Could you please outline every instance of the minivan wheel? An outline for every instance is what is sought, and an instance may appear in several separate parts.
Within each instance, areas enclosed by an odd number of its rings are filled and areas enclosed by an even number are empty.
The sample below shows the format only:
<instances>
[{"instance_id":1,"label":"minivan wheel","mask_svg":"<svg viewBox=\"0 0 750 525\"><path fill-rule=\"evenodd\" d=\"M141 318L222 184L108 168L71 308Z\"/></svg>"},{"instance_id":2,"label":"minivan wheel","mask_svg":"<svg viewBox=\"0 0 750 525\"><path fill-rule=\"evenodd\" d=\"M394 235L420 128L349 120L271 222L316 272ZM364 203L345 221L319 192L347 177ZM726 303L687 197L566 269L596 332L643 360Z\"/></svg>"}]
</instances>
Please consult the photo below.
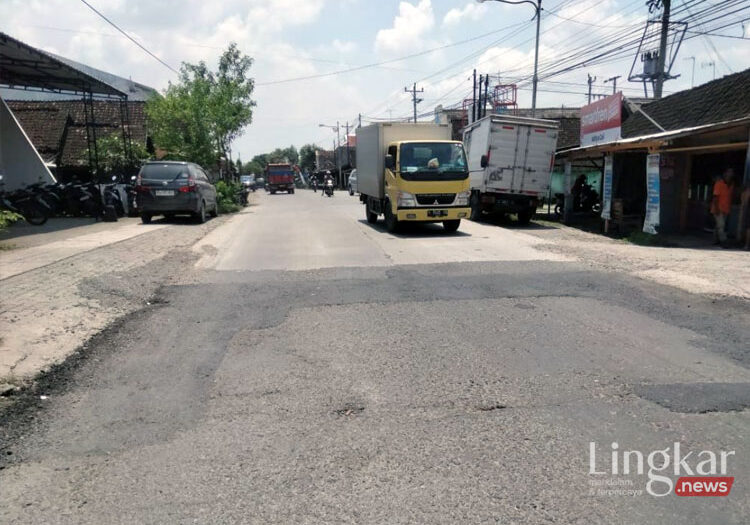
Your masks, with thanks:
<instances>
[{"instance_id":1,"label":"minivan wheel","mask_svg":"<svg viewBox=\"0 0 750 525\"><path fill-rule=\"evenodd\" d=\"M206 221L206 217L205 202L201 201L200 207L198 212L194 215L194 219L196 223L201 224L205 222Z\"/></svg>"},{"instance_id":2,"label":"minivan wheel","mask_svg":"<svg viewBox=\"0 0 750 525\"><path fill-rule=\"evenodd\" d=\"M141 219L143 224L150 224L152 220L152 215L147 213L143 213L145 214L141 214Z\"/></svg>"},{"instance_id":3,"label":"minivan wheel","mask_svg":"<svg viewBox=\"0 0 750 525\"><path fill-rule=\"evenodd\" d=\"M211 212L210 211L210 216L214 218L218 216L219 215L218 206L218 201L214 206Z\"/></svg>"}]
</instances>

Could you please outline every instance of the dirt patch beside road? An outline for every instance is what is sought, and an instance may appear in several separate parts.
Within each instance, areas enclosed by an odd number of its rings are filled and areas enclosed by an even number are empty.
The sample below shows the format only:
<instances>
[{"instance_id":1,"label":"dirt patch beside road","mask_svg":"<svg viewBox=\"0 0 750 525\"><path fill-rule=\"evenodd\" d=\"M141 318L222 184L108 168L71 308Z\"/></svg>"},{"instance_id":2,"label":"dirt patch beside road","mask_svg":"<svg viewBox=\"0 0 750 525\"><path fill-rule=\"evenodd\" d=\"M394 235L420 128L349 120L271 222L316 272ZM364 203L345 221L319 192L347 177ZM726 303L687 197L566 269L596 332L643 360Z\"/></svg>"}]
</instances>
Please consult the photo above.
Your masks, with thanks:
<instances>
[{"instance_id":1,"label":"dirt patch beside road","mask_svg":"<svg viewBox=\"0 0 750 525\"><path fill-rule=\"evenodd\" d=\"M536 245L537 249L574 257L595 268L622 272L695 293L750 299L750 254L745 251L716 248L672 248L640 246L556 224L550 229L530 229L523 232L547 240L547 244Z\"/></svg>"},{"instance_id":2,"label":"dirt patch beside road","mask_svg":"<svg viewBox=\"0 0 750 525\"><path fill-rule=\"evenodd\" d=\"M190 253L190 247L208 233L226 221L229 217L220 217L203 225L175 224L119 242L84 252L3 280L0 313L0 384L22 384L52 365L61 362L78 348L82 343L116 319L146 306L160 285L181 283L192 267L190 263L197 255Z\"/></svg>"}]
</instances>

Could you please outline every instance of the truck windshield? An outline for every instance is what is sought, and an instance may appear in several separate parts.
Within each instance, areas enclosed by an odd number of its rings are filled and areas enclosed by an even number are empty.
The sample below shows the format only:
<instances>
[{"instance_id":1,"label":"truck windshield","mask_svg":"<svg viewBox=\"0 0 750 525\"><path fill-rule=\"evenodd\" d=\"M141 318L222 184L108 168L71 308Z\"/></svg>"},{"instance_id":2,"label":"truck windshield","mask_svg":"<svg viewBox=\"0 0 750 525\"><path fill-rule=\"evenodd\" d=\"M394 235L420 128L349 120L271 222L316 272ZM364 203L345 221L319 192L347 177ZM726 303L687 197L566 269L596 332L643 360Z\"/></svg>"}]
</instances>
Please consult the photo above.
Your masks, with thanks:
<instances>
[{"instance_id":1,"label":"truck windshield","mask_svg":"<svg viewBox=\"0 0 750 525\"><path fill-rule=\"evenodd\" d=\"M456 143L427 143L409 143L401 145L400 158L400 169L401 177L406 180L461 180L468 177L467 164L463 146Z\"/></svg>"}]
</instances>

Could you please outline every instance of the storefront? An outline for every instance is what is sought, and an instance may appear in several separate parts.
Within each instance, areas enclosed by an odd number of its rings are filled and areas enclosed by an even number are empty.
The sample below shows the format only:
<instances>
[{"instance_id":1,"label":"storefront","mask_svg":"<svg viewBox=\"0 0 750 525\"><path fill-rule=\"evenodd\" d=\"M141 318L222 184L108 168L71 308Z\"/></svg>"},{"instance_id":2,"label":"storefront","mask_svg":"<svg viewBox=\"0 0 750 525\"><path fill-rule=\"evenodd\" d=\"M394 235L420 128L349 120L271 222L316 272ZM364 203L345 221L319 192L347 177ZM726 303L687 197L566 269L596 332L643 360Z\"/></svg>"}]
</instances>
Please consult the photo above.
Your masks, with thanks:
<instances>
[{"instance_id":1,"label":"storefront","mask_svg":"<svg viewBox=\"0 0 750 525\"><path fill-rule=\"evenodd\" d=\"M556 163L562 168L596 163L603 166L605 158L610 157L612 164L611 207L618 216L609 220L626 218L630 230L643 228L665 234L702 232L713 230L713 218L710 213L714 182L730 167L734 172L734 189L727 229L730 238L741 240L744 234L739 224L749 211L742 209L741 194L750 184L748 169L748 139L750 135L750 101L746 94L750 88L750 69L636 108L621 123L621 138L558 152ZM602 220L610 227L606 212ZM600 195L605 191L600 186Z\"/></svg>"}]
</instances>

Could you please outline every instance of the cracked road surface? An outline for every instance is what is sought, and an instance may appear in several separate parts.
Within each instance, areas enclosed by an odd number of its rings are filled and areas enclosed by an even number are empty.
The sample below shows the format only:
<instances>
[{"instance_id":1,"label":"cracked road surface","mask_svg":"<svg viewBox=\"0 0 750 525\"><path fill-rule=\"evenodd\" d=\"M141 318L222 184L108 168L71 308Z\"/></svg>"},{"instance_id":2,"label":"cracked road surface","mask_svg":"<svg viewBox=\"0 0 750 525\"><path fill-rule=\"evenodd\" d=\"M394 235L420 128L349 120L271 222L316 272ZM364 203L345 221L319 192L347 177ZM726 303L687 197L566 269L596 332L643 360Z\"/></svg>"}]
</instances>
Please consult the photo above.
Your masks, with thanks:
<instances>
[{"instance_id":1,"label":"cracked road surface","mask_svg":"<svg viewBox=\"0 0 750 525\"><path fill-rule=\"evenodd\" d=\"M750 313L746 302L695 295L614 272L600 272L535 247L541 240L511 228L469 222L458 235L445 235L437 225L394 236L364 222L359 202L340 193L330 200L303 191L293 195L261 196L254 211L234 217L193 247L201 257L194 266L174 269L192 275L185 283L162 287L156 304L123 319L92 339L81 358L44 379L5 416L0 477L0 523L746 523L749 512L748 409ZM610 443L646 454L681 443L682 451L733 451L726 475L736 477L730 496L714 498L614 494L605 490L645 491L648 475L590 475L590 442L597 446L596 470L610 469Z\"/></svg>"}]
</instances>

